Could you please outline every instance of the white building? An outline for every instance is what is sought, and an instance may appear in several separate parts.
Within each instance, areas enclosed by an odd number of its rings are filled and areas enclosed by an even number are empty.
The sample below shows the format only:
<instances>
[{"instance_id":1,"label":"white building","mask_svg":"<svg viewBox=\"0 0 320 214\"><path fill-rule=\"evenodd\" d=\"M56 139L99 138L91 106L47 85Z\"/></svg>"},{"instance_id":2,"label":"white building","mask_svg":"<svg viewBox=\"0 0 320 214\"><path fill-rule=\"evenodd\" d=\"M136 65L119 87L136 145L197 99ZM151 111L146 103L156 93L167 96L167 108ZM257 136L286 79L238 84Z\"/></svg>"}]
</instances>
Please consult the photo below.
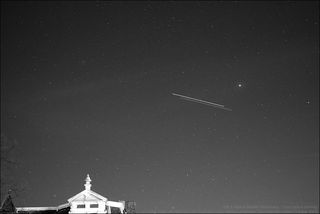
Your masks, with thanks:
<instances>
[{"instance_id":1,"label":"white building","mask_svg":"<svg viewBox=\"0 0 320 214\"><path fill-rule=\"evenodd\" d=\"M15 208L11 200L10 194L2 205L0 211L2 212L9 209L11 210L10 213L27 214L40 214L44 213L61 214L92 214L129 213L135 213L135 202L131 201L111 201L97 193L91 190L91 179L88 173L84 185L85 189L79 193L72 197L67 200L68 203L63 204L55 207L19 207Z\"/></svg>"},{"instance_id":2,"label":"white building","mask_svg":"<svg viewBox=\"0 0 320 214\"><path fill-rule=\"evenodd\" d=\"M84 190L71 198L68 201L70 208L69 214L80 213L102 213L111 213L111 207L116 207L120 209L120 210L122 214L125 208L125 201L121 201L117 202L113 201L110 201L106 198L91 190L91 180L89 174L88 174L85 180L86 183L84 184L85 188Z\"/></svg>"}]
</instances>

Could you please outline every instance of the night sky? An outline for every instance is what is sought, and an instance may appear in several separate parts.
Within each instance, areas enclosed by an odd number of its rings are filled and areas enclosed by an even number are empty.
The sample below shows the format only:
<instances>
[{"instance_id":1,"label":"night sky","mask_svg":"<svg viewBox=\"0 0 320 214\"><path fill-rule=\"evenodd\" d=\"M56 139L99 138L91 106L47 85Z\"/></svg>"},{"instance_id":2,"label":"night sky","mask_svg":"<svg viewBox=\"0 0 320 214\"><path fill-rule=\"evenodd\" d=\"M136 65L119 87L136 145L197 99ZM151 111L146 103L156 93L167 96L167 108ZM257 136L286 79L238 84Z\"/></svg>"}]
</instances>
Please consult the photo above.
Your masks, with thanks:
<instances>
[{"instance_id":1,"label":"night sky","mask_svg":"<svg viewBox=\"0 0 320 214\"><path fill-rule=\"evenodd\" d=\"M14 198L15 206L55 206L65 203L70 198L84 189L84 180L88 172L92 180L92 189L110 200L136 200L138 212L226 212L304 210L318 211L319 204L319 1L286 1L252 2L238 1L182 2L174 1L160 2L72 1L36 2L1 1L1 143L15 146L8 156L17 163L12 167L2 167L2 172L12 185L22 190ZM171 93L176 93L224 105L233 111L228 111L179 99Z\"/></svg>"}]
</instances>

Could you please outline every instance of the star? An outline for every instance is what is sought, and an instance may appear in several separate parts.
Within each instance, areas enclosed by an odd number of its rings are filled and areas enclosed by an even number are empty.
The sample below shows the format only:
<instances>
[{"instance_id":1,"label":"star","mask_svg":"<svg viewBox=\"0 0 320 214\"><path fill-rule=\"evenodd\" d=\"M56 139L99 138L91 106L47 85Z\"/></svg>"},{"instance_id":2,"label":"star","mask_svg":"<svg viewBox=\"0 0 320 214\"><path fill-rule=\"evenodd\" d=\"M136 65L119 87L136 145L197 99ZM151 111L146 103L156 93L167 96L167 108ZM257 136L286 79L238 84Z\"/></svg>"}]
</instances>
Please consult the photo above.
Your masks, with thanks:
<instances>
[{"instance_id":1,"label":"star","mask_svg":"<svg viewBox=\"0 0 320 214\"><path fill-rule=\"evenodd\" d=\"M238 88L242 88L243 86L243 84L242 83L238 83L237 86Z\"/></svg>"}]
</instances>

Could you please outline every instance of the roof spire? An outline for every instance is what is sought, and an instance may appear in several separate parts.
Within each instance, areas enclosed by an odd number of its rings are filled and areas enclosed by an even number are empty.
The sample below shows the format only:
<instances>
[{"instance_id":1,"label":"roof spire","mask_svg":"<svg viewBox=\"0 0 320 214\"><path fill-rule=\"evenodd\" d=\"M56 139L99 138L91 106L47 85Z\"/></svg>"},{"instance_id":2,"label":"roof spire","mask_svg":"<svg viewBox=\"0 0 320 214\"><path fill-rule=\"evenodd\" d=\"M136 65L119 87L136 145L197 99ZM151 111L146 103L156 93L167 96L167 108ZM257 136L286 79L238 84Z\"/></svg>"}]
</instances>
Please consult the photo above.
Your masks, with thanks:
<instances>
[{"instance_id":1,"label":"roof spire","mask_svg":"<svg viewBox=\"0 0 320 214\"><path fill-rule=\"evenodd\" d=\"M91 180L89 174L87 174L87 176L85 180L87 182L83 185L85 186L85 190L91 190L91 182L90 184Z\"/></svg>"}]
</instances>

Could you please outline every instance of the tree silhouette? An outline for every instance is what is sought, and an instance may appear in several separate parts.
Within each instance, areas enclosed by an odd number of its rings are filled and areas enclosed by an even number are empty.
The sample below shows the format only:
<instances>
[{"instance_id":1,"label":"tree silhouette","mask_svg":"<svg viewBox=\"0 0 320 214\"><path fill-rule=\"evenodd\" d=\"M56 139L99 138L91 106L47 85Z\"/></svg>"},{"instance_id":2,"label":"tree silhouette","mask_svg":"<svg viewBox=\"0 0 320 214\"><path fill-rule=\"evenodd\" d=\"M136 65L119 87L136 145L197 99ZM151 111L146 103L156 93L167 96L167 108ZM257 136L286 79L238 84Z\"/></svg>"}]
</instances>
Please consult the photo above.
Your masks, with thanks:
<instances>
[{"instance_id":1,"label":"tree silhouette","mask_svg":"<svg viewBox=\"0 0 320 214\"><path fill-rule=\"evenodd\" d=\"M13 175L14 170L18 167L18 163L14 158L14 152L16 149L16 142L8 139L5 135L1 134L1 160L0 164L1 170L1 196L0 201L2 202L4 199L8 194L10 191L10 195L14 198L18 196L23 190L23 188L16 183L16 179Z\"/></svg>"}]
</instances>

